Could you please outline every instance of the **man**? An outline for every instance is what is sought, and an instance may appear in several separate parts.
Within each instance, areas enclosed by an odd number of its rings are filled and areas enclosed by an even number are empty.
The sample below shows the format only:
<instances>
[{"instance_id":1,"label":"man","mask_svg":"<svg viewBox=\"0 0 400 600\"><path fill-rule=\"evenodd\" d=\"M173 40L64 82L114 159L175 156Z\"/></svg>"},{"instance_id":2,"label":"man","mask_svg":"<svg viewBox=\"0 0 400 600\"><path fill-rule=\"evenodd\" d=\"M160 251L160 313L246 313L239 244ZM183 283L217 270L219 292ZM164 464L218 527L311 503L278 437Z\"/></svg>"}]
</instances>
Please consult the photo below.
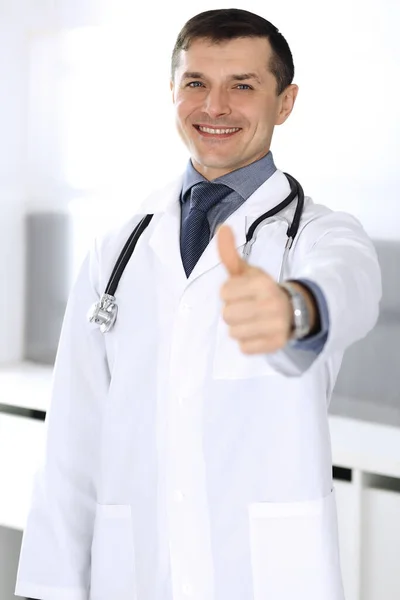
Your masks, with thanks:
<instances>
[{"instance_id":1,"label":"man","mask_svg":"<svg viewBox=\"0 0 400 600\"><path fill-rule=\"evenodd\" d=\"M327 409L344 350L367 333L376 322L381 291L379 269L373 247L357 220L345 213L335 213L306 199L298 231L285 261L281 261L297 203L293 201L257 230L248 263L242 256L248 230L257 219L281 203L290 193L289 180L274 165L270 147L274 127L284 122L291 113L297 96L292 58L287 42L271 23L247 11L229 9L204 12L185 23L173 51L171 87L178 130L192 157L182 178L152 195L128 224L97 243L84 264L69 300L56 363L51 407L47 419L46 460L37 483L23 542L16 594L54 600L342 600ZM132 231L147 213L154 215L138 241L117 288L118 317L114 327L104 334L86 318L87 309L102 295L121 249ZM283 262L283 284L278 281Z\"/></svg>"}]
</instances>

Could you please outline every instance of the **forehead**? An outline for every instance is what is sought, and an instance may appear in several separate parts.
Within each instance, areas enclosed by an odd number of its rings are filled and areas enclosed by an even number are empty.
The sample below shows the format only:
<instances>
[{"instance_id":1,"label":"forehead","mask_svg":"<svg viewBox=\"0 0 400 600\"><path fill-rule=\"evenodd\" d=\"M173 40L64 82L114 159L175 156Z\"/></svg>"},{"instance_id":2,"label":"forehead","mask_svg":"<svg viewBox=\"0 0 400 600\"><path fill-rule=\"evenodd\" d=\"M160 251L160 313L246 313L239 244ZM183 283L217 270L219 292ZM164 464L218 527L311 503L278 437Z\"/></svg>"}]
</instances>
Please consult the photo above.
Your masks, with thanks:
<instances>
[{"instance_id":1,"label":"forehead","mask_svg":"<svg viewBox=\"0 0 400 600\"><path fill-rule=\"evenodd\" d=\"M251 38L247 37L215 43L202 39L194 40L186 51L181 51L177 74L178 78L184 71L199 71L206 73L215 71L232 72L257 72L260 78L268 72L268 66L271 53L271 48L269 42L266 38Z\"/></svg>"}]
</instances>

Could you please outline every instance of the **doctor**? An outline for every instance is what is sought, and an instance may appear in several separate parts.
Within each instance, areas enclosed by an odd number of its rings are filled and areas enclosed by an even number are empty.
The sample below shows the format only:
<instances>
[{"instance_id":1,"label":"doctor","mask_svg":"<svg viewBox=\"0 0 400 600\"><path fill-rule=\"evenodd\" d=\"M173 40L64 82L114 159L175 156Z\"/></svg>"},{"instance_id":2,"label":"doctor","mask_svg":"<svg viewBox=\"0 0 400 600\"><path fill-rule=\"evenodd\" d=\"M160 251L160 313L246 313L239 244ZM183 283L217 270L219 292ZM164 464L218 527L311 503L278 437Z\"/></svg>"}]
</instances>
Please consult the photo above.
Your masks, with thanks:
<instances>
[{"instance_id":1,"label":"doctor","mask_svg":"<svg viewBox=\"0 0 400 600\"><path fill-rule=\"evenodd\" d=\"M345 348L368 333L376 322L381 291L379 269L373 246L357 220L306 199L300 225L286 263L282 286L278 281L286 242L287 224L292 222L296 203L291 204L259 231L248 263L241 257L248 229L259 216L278 205L290 192L288 180L274 165L270 147L274 127L287 121L299 90L292 82L294 70L291 53L285 39L271 23L244 10L210 10L189 20L179 34L173 54L171 87L178 130L192 157L182 177L150 196L130 222L97 242L85 261L69 299L56 362L51 406L47 418L47 443L44 463L36 481L30 514L24 533L16 595L51 600L343 600L327 409ZM111 332L103 334L95 323L88 323L87 310L103 293L118 255L133 229L147 212L155 216L141 236L123 274L116 293L119 307L118 318ZM156 133L157 120L149 124L149 135ZM154 156L154 170L162 156Z\"/></svg>"}]
</instances>

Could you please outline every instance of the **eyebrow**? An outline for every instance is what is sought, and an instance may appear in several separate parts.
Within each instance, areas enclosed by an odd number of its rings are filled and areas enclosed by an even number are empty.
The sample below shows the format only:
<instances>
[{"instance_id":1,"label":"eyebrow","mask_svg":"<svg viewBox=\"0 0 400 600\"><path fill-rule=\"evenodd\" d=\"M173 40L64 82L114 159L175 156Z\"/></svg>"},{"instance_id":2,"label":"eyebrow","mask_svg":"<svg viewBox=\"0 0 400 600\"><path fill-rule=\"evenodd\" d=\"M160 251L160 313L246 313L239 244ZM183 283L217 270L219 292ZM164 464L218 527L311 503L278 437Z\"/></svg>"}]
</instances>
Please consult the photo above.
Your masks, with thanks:
<instances>
[{"instance_id":1,"label":"eyebrow","mask_svg":"<svg viewBox=\"0 0 400 600\"><path fill-rule=\"evenodd\" d=\"M243 81L251 79L257 80L256 81L261 84L261 82L257 74L252 72L248 72L250 73L233 74L229 76L229 79L237 81ZM203 74L204 73L185 71L182 76L182 80L189 79L204 79L208 78Z\"/></svg>"}]
</instances>

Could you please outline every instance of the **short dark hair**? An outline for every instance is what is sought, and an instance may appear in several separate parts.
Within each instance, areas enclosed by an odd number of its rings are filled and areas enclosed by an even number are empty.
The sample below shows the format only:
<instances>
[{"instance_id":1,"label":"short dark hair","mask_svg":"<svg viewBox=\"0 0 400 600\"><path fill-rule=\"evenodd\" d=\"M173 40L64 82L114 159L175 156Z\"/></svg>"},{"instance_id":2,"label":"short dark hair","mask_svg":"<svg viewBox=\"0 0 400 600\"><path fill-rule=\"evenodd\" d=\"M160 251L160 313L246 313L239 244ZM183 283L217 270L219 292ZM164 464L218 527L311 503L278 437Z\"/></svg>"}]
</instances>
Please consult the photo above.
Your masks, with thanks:
<instances>
[{"instance_id":1,"label":"short dark hair","mask_svg":"<svg viewBox=\"0 0 400 600\"><path fill-rule=\"evenodd\" d=\"M248 11L233 8L231 9L220 9L203 12L188 20L178 35L173 51L171 61L171 76L173 80L175 72L179 64L180 50L187 50L193 41L199 39L205 39L213 43L219 43L233 39L251 37L263 37L268 39L272 49L272 55L268 66L271 72L275 76L277 83L277 96L292 83L294 76L294 67L292 55L287 41L274 25L262 17Z\"/></svg>"}]
</instances>

